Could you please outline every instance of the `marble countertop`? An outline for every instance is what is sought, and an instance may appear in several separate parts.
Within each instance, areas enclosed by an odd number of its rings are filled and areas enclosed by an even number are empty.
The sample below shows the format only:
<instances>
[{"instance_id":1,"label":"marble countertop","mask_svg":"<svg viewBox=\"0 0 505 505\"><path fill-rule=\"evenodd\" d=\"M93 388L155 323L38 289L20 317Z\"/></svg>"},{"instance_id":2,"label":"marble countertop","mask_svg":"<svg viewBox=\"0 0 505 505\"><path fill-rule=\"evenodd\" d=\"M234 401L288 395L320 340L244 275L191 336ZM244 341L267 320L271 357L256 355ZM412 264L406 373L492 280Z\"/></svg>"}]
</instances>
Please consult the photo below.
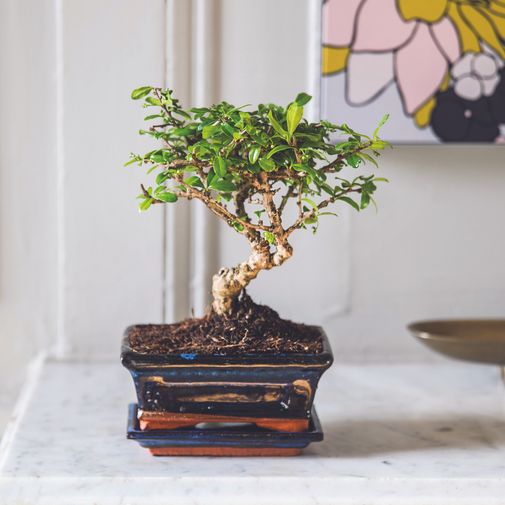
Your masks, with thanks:
<instances>
[{"instance_id":1,"label":"marble countertop","mask_svg":"<svg viewBox=\"0 0 505 505\"><path fill-rule=\"evenodd\" d=\"M49 505L107 505L266 504L447 505L503 505L505 501L505 389L497 368L459 363L412 365L336 365L323 377L317 397L318 412L325 431L325 441L311 446L299 458L155 458L125 436L127 404L133 400L133 388L128 373L117 363L81 363L47 362L38 365L33 372L0 450L0 505L38 504Z\"/></svg>"}]
</instances>

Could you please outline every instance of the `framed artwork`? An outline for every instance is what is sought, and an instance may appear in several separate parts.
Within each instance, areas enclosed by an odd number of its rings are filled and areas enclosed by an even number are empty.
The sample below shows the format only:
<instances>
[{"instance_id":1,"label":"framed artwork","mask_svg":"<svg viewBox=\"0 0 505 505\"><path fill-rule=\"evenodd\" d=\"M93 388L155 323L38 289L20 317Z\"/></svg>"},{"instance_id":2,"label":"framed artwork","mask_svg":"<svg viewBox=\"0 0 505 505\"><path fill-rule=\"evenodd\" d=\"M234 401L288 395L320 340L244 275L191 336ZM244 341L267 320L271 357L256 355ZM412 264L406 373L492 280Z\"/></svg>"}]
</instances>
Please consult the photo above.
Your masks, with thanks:
<instances>
[{"instance_id":1,"label":"framed artwork","mask_svg":"<svg viewBox=\"0 0 505 505\"><path fill-rule=\"evenodd\" d=\"M390 113L390 120L383 130L384 138L397 143L422 143L473 142L505 143L505 0L327 0L323 3L322 96L323 116L335 122L351 122L358 130L369 131L386 112Z\"/></svg>"}]
</instances>

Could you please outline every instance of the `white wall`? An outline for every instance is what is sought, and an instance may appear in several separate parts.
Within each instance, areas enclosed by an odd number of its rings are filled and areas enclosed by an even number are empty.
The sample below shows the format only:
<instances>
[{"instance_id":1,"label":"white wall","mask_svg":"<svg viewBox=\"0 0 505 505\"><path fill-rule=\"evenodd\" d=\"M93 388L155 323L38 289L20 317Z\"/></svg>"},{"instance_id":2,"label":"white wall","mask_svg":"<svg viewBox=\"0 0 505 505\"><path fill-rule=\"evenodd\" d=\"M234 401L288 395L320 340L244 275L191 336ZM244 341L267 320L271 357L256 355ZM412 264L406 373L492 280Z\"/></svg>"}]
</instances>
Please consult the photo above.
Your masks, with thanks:
<instances>
[{"instance_id":1,"label":"white wall","mask_svg":"<svg viewBox=\"0 0 505 505\"><path fill-rule=\"evenodd\" d=\"M190 0L126 0L9 0L1 3L0 154L0 378L5 392L7 375L38 349L51 348L65 356L117 356L121 330L130 322L155 321L182 314L205 295L209 279L206 273L220 263L230 265L247 255L247 244L235 233L219 225L215 236L200 237L198 229L207 222L193 207L177 213L156 209L142 216L137 213L134 199L141 174L120 168L126 154L143 143L136 135L142 112L127 98L131 87L148 82L174 84L187 102L221 98L240 103L270 100L288 103L300 89L317 94L313 71L318 65L316 2L304 0ZM504 253L505 171L502 148L458 146L450 147L401 147L385 154L380 172L392 181L378 193L379 213L370 210L359 215L342 210L340 220L328 220L316 237L304 232L294 238L295 256L282 269L261 275L250 289L257 300L269 303L287 317L323 324L332 338L339 359L426 359L432 357L413 342L403 327L411 319L445 316L501 316L505 287ZM177 40L166 34L165 12L178 12L187 28ZM205 24L208 5L215 6L214 21ZM200 262L205 256L212 259L207 266Z\"/></svg>"},{"instance_id":2,"label":"white wall","mask_svg":"<svg viewBox=\"0 0 505 505\"><path fill-rule=\"evenodd\" d=\"M129 323L147 321L162 322L163 249L163 209L154 208L152 213L139 214L135 197L140 193L139 184L146 174L135 165L123 168L130 152L149 150L151 144L138 135L145 113L138 102L130 100L131 90L146 83L163 85L165 77L165 5L163 0L85 0L61 0L59 6L60 38L58 42L60 73L58 77L61 121L59 170L62 180L59 215L60 246L59 297L59 325L56 346L58 354L64 356L117 356L122 332Z\"/></svg>"},{"instance_id":3,"label":"white wall","mask_svg":"<svg viewBox=\"0 0 505 505\"><path fill-rule=\"evenodd\" d=\"M56 276L57 268L56 249L57 237L56 214L55 111L54 9L52 0L27 1L23 0L3 0L0 4L0 385L0 424L2 419L2 406L9 404L23 377L23 365L39 350L48 346L56 330Z\"/></svg>"},{"instance_id":4,"label":"white wall","mask_svg":"<svg viewBox=\"0 0 505 505\"><path fill-rule=\"evenodd\" d=\"M410 321L422 318L440 318L505 317L505 152L503 147L482 146L404 147L396 148L384 156L380 172L391 181L378 192L379 214L372 210L352 217L350 250L352 283L351 311L344 316L329 322L328 327L333 335L336 349L343 358L354 357L401 359L432 358L406 333L405 326Z\"/></svg>"}]
</instances>

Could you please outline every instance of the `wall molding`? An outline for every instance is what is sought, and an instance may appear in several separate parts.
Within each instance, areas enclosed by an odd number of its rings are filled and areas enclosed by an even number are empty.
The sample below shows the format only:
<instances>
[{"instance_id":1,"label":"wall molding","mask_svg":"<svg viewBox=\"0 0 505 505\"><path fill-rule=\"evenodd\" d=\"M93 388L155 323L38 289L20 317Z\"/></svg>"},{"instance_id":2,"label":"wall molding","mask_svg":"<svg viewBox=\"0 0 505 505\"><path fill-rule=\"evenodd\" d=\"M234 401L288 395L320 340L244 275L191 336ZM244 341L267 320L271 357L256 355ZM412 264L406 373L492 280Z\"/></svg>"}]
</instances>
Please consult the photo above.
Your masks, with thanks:
<instances>
[{"instance_id":1,"label":"wall molding","mask_svg":"<svg viewBox=\"0 0 505 505\"><path fill-rule=\"evenodd\" d=\"M212 274L215 272L218 258L218 224L216 218L210 214L204 206L194 202L181 202L176 206L166 206L166 225L164 229L165 259L164 308L164 321L169 322L178 321L194 313L199 316L204 312L210 300ZM219 35L220 0L194 0L182 2L178 0L166 0L166 23L167 31L166 54L166 85L174 89L178 98L187 106L200 106L209 105L219 99Z\"/></svg>"},{"instance_id":2,"label":"wall molding","mask_svg":"<svg viewBox=\"0 0 505 505\"><path fill-rule=\"evenodd\" d=\"M163 227L163 264L162 268L164 277L162 297L163 313L163 321L168 323L175 322L188 317L190 310L190 258L188 253L191 249L191 215L190 202L180 201L175 205L163 205L164 212ZM164 85L176 90L177 96L186 107L192 103L191 83L192 79L192 1L166 0L165 78Z\"/></svg>"},{"instance_id":3,"label":"wall molding","mask_svg":"<svg viewBox=\"0 0 505 505\"><path fill-rule=\"evenodd\" d=\"M56 172L57 200L56 204L57 222L57 282L56 305L56 336L54 344L53 353L58 359L66 355L67 343L65 332L65 281L66 259L65 232L65 175L64 152L64 39L63 31L64 27L63 0L54 0L55 30L55 52L56 110L56 137L55 141L56 161Z\"/></svg>"}]
</instances>

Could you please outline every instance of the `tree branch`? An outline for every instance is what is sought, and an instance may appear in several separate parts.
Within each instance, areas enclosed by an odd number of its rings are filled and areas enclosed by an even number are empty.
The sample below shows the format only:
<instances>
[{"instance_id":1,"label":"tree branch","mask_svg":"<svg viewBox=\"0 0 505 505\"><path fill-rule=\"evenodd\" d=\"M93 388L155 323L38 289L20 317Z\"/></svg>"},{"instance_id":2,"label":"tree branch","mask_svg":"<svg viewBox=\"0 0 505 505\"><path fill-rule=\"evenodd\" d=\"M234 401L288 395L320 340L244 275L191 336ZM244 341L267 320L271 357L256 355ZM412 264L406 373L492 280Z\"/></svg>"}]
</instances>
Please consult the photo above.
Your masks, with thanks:
<instances>
[{"instance_id":1,"label":"tree branch","mask_svg":"<svg viewBox=\"0 0 505 505\"><path fill-rule=\"evenodd\" d=\"M286 236L288 236L295 230L299 228L302 223L311 218L315 216L322 209L326 207L330 204L335 202L341 197L346 195L352 192L358 192L361 190L358 188L353 188L352 186L336 195L335 195L323 201L317 205L317 208L314 208L309 211L302 213L298 218L286 231Z\"/></svg>"},{"instance_id":2,"label":"tree branch","mask_svg":"<svg viewBox=\"0 0 505 505\"><path fill-rule=\"evenodd\" d=\"M282 226L282 222L280 214L275 204L272 191L268 179L268 174L264 172L259 174L259 178L261 185L262 192L263 202L264 207L271 224L271 230L276 236L276 238L280 238L284 234L284 230Z\"/></svg>"},{"instance_id":3,"label":"tree branch","mask_svg":"<svg viewBox=\"0 0 505 505\"><path fill-rule=\"evenodd\" d=\"M273 228L262 225L251 223L232 213L225 207L204 192L190 186L183 181L181 177L176 177L177 182L185 187L186 192L179 192L178 195L190 199L195 198L203 202L214 214L223 219L230 225L231 225L235 222L242 224L245 229L259 231L272 231Z\"/></svg>"},{"instance_id":4,"label":"tree branch","mask_svg":"<svg viewBox=\"0 0 505 505\"><path fill-rule=\"evenodd\" d=\"M295 196L295 194L294 194L296 186L293 183L288 189L286 193L282 198L281 202L278 209L279 215L280 213L282 217L282 214L286 205L291 197Z\"/></svg>"}]
</instances>

